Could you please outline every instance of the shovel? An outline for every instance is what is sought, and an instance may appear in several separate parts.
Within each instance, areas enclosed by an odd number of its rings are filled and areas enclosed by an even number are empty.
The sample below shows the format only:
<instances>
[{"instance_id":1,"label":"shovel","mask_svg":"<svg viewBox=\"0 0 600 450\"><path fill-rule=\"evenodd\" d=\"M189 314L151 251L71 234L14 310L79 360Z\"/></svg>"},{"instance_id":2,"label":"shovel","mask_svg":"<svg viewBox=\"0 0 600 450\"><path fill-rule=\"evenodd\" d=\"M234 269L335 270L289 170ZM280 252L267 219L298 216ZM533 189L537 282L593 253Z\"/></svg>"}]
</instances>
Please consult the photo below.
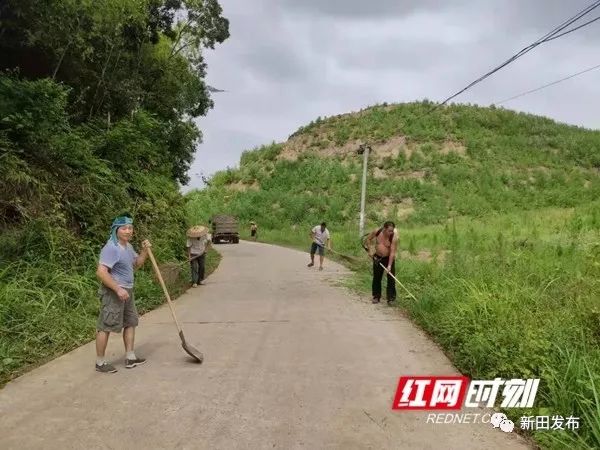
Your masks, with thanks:
<instances>
[{"instance_id":1,"label":"shovel","mask_svg":"<svg viewBox=\"0 0 600 450\"><path fill-rule=\"evenodd\" d=\"M391 276L396 282L398 284L404 289L413 300L417 301L417 300L413 294L386 268L381 262L378 262L379 264L389 276Z\"/></svg>"},{"instance_id":2,"label":"shovel","mask_svg":"<svg viewBox=\"0 0 600 450\"><path fill-rule=\"evenodd\" d=\"M360 259L353 256L348 255L340 253L332 249L329 249L330 252L335 254L349 261L356 263L361 261Z\"/></svg>"},{"instance_id":3,"label":"shovel","mask_svg":"<svg viewBox=\"0 0 600 450\"><path fill-rule=\"evenodd\" d=\"M191 356L197 363L202 363L203 359L203 354L195 348L186 342L181 325L177 319L174 308L167 289L151 249L150 247L147 247L148 255L150 257L154 270L163 290L167 300L173 318L177 327L183 348L187 354Z\"/></svg>"},{"instance_id":4,"label":"shovel","mask_svg":"<svg viewBox=\"0 0 600 450\"><path fill-rule=\"evenodd\" d=\"M192 261L198 258L203 255L196 255L188 259L175 264L178 266L183 266L190 263Z\"/></svg>"}]
</instances>

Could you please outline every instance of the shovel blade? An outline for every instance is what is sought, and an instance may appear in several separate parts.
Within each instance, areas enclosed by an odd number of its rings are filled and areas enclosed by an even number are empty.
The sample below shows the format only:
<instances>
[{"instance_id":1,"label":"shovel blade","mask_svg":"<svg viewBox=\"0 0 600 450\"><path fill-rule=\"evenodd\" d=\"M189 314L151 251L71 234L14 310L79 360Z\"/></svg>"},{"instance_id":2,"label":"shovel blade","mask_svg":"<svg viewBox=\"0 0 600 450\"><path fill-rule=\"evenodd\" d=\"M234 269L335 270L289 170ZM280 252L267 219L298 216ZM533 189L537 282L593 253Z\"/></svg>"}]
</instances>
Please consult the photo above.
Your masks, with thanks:
<instances>
[{"instance_id":1,"label":"shovel blade","mask_svg":"<svg viewBox=\"0 0 600 450\"><path fill-rule=\"evenodd\" d=\"M204 358L202 353L192 346L186 342L185 338L183 334L183 330L179 334L184 351L189 355L198 363L202 363Z\"/></svg>"}]
</instances>

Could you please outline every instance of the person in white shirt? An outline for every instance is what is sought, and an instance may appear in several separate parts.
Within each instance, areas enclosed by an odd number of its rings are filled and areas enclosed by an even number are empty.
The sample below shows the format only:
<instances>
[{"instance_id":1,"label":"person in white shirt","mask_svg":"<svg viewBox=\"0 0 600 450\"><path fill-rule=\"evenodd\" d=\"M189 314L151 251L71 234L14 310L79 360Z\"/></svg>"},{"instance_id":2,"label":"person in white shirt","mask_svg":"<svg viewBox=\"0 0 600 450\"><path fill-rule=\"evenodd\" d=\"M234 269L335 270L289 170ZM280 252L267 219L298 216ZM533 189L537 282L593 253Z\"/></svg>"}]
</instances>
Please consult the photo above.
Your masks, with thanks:
<instances>
[{"instance_id":1,"label":"person in white shirt","mask_svg":"<svg viewBox=\"0 0 600 450\"><path fill-rule=\"evenodd\" d=\"M188 261L190 261L192 276L192 287L196 287L203 284L203 282L205 275L205 262L206 250L210 247L211 237L209 233L204 233L199 237L188 237L186 245L188 254Z\"/></svg>"},{"instance_id":2,"label":"person in white shirt","mask_svg":"<svg viewBox=\"0 0 600 450\"><path fill-rule=\"evenodd\" d=\"M319 226L315 226L311 231L311 236L312 242L310 251L310 255L311 261L308 265L308 267L314 267L314 257L315 253L318 253L320 257L320 263L319 270L323 270L323 265L325 249L326 245L329 251L331 248L330 234L329 231L326 227L326 223L324 222Z\"/></svg>"}]
</instances>

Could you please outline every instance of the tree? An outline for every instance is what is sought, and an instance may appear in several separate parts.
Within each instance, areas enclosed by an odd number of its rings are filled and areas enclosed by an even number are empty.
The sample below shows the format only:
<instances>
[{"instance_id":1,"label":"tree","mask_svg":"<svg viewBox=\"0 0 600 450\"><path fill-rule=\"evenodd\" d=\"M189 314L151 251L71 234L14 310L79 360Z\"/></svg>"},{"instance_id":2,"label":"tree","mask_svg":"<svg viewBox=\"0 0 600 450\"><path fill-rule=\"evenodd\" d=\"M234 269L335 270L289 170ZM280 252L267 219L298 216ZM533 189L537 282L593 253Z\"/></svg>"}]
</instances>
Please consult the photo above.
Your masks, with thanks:
<instances>
[{"instance_id":1,"label":"tree","mask_svg":"<svg viewBox=\"0 0 600 450\"><path fill-rule=\"evenodd\" d=\"M185 182L195 146L202 135L190 119L206 114L213 104L204 81L206 67L202 54L203 48L212 48L229 36L229 24L216 0L72 0L45 0L41 6L39 0L3 0L0 5L0 69L16 69L22 78L31 80L50 78L67 86L69 119L72 124L95 123L110 128L123 119L132 119L136 114L146 111L168 132L175 134L163 151L174 180Z\"/></svg>"},{"instance_id":2,"label":"tree","mask_svg":"<svg viewBox=\"0 0 600 450\"><path fill-rule=\"evenodd\" d=\"M194 117L205 114L212 104L203 81L205 66L202 55L202 48L212 48L229 37L228 20L221 16L222 10L217 0L105 0L101 2L90 0L47 0L42 8L36 0L6 0L0 4L0 70L17 68L24 77L32 79L51 77L72 87L70 105L74 120L89 120L95 116L110 117L113 121L130 114L141 107L157 109L149 111L171 117L175 107L175 116L190 115ZM159 99L176 99L161 105ZM177 13L183 16L178 23L175 19ZM175 76L182 81L175 82Z\"/></svg>"}]
</instances>

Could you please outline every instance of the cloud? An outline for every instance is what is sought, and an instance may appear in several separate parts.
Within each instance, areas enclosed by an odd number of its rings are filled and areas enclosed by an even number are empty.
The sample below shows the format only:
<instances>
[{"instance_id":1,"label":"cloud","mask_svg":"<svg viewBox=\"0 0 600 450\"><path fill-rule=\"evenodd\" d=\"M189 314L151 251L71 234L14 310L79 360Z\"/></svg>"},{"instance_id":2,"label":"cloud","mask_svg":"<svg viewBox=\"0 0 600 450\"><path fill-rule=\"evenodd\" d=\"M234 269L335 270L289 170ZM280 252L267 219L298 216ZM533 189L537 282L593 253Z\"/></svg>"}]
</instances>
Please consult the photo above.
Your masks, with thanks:
<instances>
[{"instance_id":1,"label":"cloud","mask_svg":"<svg viewBox=\"0 0 600 450\"><path fill-rule=\"evenodd\" d=\"M290 0L282 0L283 5L292 12L309 15L309 16L324 15L334 18L377 18L395 16L403 16L419 10L444 10L466 4L466 0L450 2L439 2L435 0L380 0L368 2L357 0L330 0L326 1L314 0L304 0L300 1Z\"/></svg>"},{"instance_id":2,"label":"cloud","mask_svg":"<svg viewBox=\"0 0 600 450\"><path fill-rule=\"evenodd\" d=\"M316 118L357 110L381 102L402 102L425 99L441 101L590 4L588 0L479 1L403 1L381 0L370 2L347 0L320 1L314 0L221 0L225 16L230 19L231 37L221 45L205 54L208 67L207 84L228 91L212 94L216 107L198 122L204 134L191 175L193 183L199 184L193 172L199 166L207 174L237 163L242 151L273 141L283 141L298 128ZM487 105L600 63L596 58L600 25L600 21L564 37L542 45L459 97L455 101ZM591 73L508 103L503 106L552 117L560 121L597 128L600 123L593 100L599 96L598 73ZM600 7L581 22L600 15Z\"/></svg>"}]
</instances>

